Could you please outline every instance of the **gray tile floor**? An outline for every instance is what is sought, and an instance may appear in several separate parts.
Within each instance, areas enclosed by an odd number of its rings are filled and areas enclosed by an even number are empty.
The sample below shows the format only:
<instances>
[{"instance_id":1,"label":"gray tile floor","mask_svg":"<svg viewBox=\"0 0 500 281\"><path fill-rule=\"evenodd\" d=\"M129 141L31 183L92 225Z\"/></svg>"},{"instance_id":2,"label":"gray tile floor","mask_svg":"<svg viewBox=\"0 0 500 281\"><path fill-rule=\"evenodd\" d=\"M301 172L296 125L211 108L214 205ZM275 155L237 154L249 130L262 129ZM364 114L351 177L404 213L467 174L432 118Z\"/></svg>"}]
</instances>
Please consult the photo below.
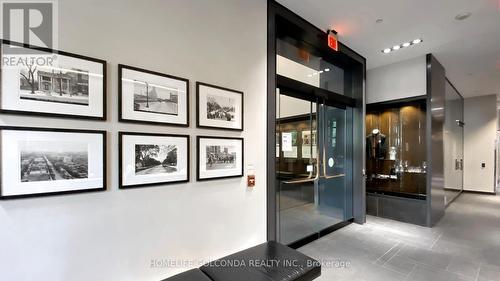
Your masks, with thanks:
<instances>
[{"instance_id":1,"label":"gray tile floor","mask_svg":"<svg viewBox=\"0 0 500 281\"><path fill-rule=\"evenodd\" d=\"M309 203L280 211L280 241L284 244L288 244L324 229L332 225L342 222L340 218L331 217L320 212L313 203Z\"/></svg>"},{"instance_id":2,"label":"gray tile floor","mask_svg":"<svg viewBox=\"0 0 500 281\"><path fill-rule=\"evenodd\" d=\"M444 218L433 228L427 228L376 217L369 216L365 225L352 224L299 249L302 252L323 262L322 276L316 280L364 280L368 281L385 280L423 280L427 281L436 280L495 281L500 279L500 196L471 194L465 193L450 205Z\"/></svg>"}]
</instances>

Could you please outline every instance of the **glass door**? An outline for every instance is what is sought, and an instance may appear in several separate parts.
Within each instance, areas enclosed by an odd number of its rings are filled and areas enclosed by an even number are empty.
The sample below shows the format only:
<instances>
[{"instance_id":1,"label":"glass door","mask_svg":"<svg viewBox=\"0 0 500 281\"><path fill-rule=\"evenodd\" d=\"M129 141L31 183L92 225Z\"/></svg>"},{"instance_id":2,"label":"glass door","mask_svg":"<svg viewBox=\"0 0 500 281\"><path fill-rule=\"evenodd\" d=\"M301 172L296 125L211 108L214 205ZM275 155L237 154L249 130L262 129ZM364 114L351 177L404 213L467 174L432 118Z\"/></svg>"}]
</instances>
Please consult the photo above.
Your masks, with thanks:
<instances>
[{"instance_id":1,"label":"glass door","mask_svg":"<svg viewBox=\"0 0 500 281\"><path fill-rule=\"evenodd\" d=\"M277 218L277 234L279 242L290 245L311 237L317 236L323 231L352 218L352 184L350 180L352 163L350 149L347 143L352 131L347 125L351 110L338 108L300 98L294 93L278 91L277 98L276 134L277 200L278 211Z\"/></svg>"},{"instance_id":2,"label":"glass door","mask_svg":"<svg viewBox=\"0 0 500 281\"><path fill-rule=\"evenodd\" d=\"M348 132L353 132L347 129L347 121L350 111L348 110L321 104L319 107L319 115L320 113L318 134L321 159L319 163L320 167L320 172L317 180L319 200L319 208L320 214L327 216L332 219L337 220L337 223L348 220L352 218L352 193L351 182L348 180L351 175L351 158L345 156L349 155L347 144L351 136L348 136Z\"/></svg>"},{"instance_id":3,"label":"glass door","mask_svg":"<svg viewBox=\"0 0 500 281\"><path fill-rule=\"evenodd\" d=\"M463 98L447 80L446 87L445 114L444 137L444 153L445 157L444 161L445 181L445 204L447 205L457 197L463 191L463 167L464 163L463 150Z\"/></svg>"}]
</instances>

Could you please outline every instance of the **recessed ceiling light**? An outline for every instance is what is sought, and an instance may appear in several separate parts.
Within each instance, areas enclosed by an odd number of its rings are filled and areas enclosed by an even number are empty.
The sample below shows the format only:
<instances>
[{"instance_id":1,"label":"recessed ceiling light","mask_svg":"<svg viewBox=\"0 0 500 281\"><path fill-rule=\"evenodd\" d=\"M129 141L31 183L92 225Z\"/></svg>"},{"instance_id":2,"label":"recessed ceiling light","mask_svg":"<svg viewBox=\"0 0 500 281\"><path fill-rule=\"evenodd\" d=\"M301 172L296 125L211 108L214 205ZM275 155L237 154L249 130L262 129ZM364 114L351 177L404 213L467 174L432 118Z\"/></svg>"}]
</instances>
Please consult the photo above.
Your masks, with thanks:
<instances>
[{"instance_id":1,"label":"recessed ceiling light","mask_svg":"<svg viewBox=\"0 0 500 281\"><path fill-rule=\"evenodd\" d=\"M470 12L465 12L461 13L455 16L455 20L460 20L458 21L464 20L471 16L472 13Z\"/></svg>"},{"instance_id":2,"label":"recessed ceiling light","mask_svg":"<svg viewBox=\"0 0 500 281\"><path fill-rule=\"evenodd\" d=\"M330 70L331 69L327 68L323 71L327 72L330 71Z\"/></svg>"},{"instance_id":3,"label":"recessed ceiling light","mask_svg":"<svg viewBox=\"0 0 500 281\"><path fill-rule=\"evenodd\" d=\"M323 73L323 70L320 70L319 72L320 74Z\"/></svg>"},{"instance_id":4,"label":"recessed ceiling light","mask_svg":"<svg viewBox=\"0 0 500 281\"><path fill-rule=\"evenodd\" d=\"M419 38L418 38L409 42L405 42L401 44L397 45L395 45L391 48L386 48L381 51L386 54L387 54L391 52L399 50L399 49L409 47L413 45L418 44L422 42L423 42L423 40Z\"/></svg>"},{"instance_id":5,"label":"recessed ceiling light","mask_svg":"<svg viewBox=\"0 0 500 281\"><path fill-rule=\"evenodd\" d=\"M384 19L380 18L376 20L376 23L381 23L384 21L382 20Z\"/></svg>"}]
</instances>

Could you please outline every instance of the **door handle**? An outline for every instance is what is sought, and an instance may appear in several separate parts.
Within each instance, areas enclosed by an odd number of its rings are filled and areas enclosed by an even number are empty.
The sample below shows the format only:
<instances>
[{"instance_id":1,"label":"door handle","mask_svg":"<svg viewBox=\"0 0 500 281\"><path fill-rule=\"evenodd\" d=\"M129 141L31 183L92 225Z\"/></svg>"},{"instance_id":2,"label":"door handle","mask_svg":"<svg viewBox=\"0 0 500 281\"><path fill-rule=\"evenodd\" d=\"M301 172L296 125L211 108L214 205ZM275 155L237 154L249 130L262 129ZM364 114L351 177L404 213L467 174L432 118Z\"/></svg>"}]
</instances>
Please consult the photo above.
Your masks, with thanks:
<instances>
[{"instance_id":1,"label":"door handle","mask_svg":"<svg viewBox=\"0 0 500 281\"><path fill-rule=\"evenodd\" d=\"M344 174L336 174L338 175L324 176L321 178L329 179L341 177L343 177L346 175Z\"/></svg>"},{"instance_id":2,"label":"door handle","mask_svg":"<svg viewBox=\"0 0 500 281\"><path fill-rule=\"evenodd\" d=\"M317 179L313 178L307 178L305 179L295 180L289 181L285 181L282 183L287 184L295 184L302 183L313 182Z\"/></svg>"}]
</instances>

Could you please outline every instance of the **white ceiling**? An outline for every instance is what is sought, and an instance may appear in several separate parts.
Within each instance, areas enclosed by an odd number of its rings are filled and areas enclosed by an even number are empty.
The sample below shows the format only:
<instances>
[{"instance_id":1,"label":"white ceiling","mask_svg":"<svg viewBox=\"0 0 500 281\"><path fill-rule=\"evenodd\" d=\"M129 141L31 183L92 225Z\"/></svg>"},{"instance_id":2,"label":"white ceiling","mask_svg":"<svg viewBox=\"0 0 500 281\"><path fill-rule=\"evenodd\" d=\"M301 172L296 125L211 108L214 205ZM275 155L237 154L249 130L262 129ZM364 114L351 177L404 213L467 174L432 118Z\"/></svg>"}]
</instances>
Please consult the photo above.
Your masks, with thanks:
<instances>
[{"instance_id":1,"label":"white ceiling","mask_svg":"<svg viewBox=\"0 0 500 281\"><path fill-rule=\"evenodd\" d=\"M463 96L468 97L493 94L500 95L500 0L277 0L282 4L323 30L332 28L338 31L340 41L367 58L367 68L369 69L431 53L433 53L446 68L447 75ZM387 54L381 53L382 49L411 40L422 37L422 43ZM473 13L467 20L457 21L454 17L463 12ZM383 23L375 23L378 18L383 18Z\"/></svg>"}]
</instances>

